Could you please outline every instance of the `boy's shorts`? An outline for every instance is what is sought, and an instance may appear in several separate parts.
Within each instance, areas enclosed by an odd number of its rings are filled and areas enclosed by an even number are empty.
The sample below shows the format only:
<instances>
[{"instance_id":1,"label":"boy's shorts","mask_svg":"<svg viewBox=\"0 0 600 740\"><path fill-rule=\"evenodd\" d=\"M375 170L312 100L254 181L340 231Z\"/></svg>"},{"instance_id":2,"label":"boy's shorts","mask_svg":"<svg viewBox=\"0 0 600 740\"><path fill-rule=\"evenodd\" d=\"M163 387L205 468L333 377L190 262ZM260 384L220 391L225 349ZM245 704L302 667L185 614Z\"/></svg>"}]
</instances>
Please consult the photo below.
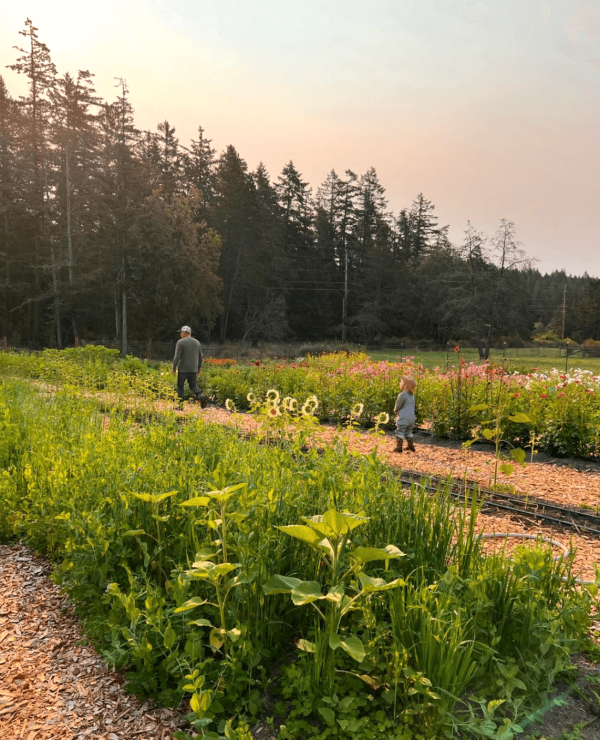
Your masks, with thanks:
<instances>
[{"instance_id":1,"label":"boy's shorts","mask_svg":"<svg viewBox=\"0 0 600 740\"><path fill-rule=\"evenodd\" d=\"M396 428L395 434L397 438L404 439L413 439L413 429L414 423L398 422Z\"/></svg>"}]
</instances>

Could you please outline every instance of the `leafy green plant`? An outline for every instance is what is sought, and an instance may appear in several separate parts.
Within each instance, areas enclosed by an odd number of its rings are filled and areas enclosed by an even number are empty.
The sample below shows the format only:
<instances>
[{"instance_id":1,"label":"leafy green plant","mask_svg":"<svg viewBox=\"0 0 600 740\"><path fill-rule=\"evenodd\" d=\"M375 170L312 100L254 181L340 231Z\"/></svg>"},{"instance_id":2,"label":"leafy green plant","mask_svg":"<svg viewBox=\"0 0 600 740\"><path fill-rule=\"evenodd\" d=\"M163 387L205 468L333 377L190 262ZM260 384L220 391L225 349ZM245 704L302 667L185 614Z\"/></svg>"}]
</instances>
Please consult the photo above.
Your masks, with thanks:
<instances>
[{"instance_id":1,"label":"leafy green plant","mask_svg":"<svg viewBox=\"0 0 600 740\"><path fill-rule=\"evenodd\" d=\"M389 561L403 556L402 552L392 544L384 548L362 547L353 547L350 538L352 531L366 522L366 518L346 513L341 513L330 509L323 515L304 517L305 524L279 527L281 531L309 545L318 555L329 571L329 586L326 594L322 594L322 585L316 581L303 581L294 577L279 575L272 576L262 587L266 595L289 593L295 606L312 605L321 621L314 641L302 639L297 642L298 649L314 654L314 678L317 686L324 678L329 685L333 685L335 666L335 651L340 648L359 664L363 662L366 654L365 646L358 635L342 632L342 621L349 613L362 607L372 594L404 586L405 582L399 578L389 581L368 576L364 571L364 565L376 561ZM362 677L369 683L369 677Z\"/></svg>"},{"instance_id":2,"label":"leafy green plant","mask_svg":"<svg viewBox=\"0 0 600 740\"><path fill-rule=\"evenodd\" d=\"M503 457L502 450L502 445L509 445L509 456L519 464L524 465L526 458L526 453L522 448L516 447L508 440L503 437L507 421L516 424L531 424L531 420L524 412L509 413L499 398L496 407L496 412L493 418L481 421L479 426L473 429L473 438L463 443L463 447L467 448L482 438L493 443L495 460L494 465L493 486L498 487L498 471L509 477L514 471L514 465ZM481 403L470 408L471 412L487 411L490 406L486 403Z\"/></svg>"}]
</instances>

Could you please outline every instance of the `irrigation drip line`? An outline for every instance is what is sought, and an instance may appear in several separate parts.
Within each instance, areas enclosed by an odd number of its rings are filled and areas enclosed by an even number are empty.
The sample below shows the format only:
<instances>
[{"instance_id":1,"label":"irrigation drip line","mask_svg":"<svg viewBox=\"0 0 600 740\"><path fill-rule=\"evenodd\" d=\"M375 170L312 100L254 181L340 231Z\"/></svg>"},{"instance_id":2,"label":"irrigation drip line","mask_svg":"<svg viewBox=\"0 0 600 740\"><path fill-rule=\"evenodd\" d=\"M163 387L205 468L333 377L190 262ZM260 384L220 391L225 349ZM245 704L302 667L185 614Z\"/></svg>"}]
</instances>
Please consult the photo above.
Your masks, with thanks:
<instances>
[{"instance_id":1,"label":"irrigation drip line","mask_svg":"<svg viewBox=\"0 0 600 740\"><path fill-rule=\"evenodd\" d=\"M532 501L529 495L526 500L515 496L508 496L489 489L467 484L451 479L407 472L394 475L407 485L418 484L433 493L442 485L450 484L449 489L450 496L463 502L467 496L467 492L476 497L479 504L487 508L496 509L527 517L533 520L543 520L566 529L575 530L578 534L585 533L600 539L600 517L557 505L551 504L545 501L536 499ZM572 519L558 518L539 510L547 508L564 513ZM518 505L511 506L506 503L500 503L497 498L513 502ZM599 528L591 527L589 523L598 524ZM423 480L432 482L423 484ZM584 520L578 523L576 519Z\"/></svg>"}]
</instances>

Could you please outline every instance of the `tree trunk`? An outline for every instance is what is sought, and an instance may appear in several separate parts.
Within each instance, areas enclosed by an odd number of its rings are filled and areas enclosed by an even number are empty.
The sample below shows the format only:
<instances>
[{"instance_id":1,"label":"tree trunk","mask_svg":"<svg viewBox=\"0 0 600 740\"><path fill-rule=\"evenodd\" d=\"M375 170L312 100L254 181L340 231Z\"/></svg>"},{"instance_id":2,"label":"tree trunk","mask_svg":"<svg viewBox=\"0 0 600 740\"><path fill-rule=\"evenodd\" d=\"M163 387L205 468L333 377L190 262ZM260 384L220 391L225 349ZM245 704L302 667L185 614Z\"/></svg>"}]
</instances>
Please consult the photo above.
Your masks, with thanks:
<instances>
[{"instance_id":1,"label":"tree trunk","mask_svg":"<svg viewBox=\"0 0 600 740\"><path fill-rule=\"evenodd\" d=\"M114 300L115 322L116 335L115 338L118 342L121 338L121 317L119 297L119 287L117 282L115 280L114 293Z\"/></svg>"},{"instance_id":2,"label":"tree trunk","mask_svg":"<svg viewBox=\"0 0 600 740\"><path fill-rule=\"evenodd\" d=\"M122 346L121 353L123 358L127 355L128 347L127 345L128 341L127 309L127 295L124 284L122 292ZM123 271L123 279L125 279L125 268Z\"/></svg>"},{"instance_id":3,"label":"tree trunk","mask_svg":"<svg viewBox=\"0 0 600 740\"><path fill-rule=\"evenodd\" d=\"M69 286L71 290L71 302L72 300L72 292L74 276L72 236L71 219L71 191L69 167L68 147L65 150L65 167L66 189L66 210L67 228L66 232L67 242L68 273L69 281ZM75 346L79 346L79 339L76 321L73 314L71 318Z\"/></svg>"},{"instance_id":4,"label":"tree trunk","mask_svg":"<svg viewBox=\"0 0 600 740\"><path fill-rule=\"evenodd\" d=\"M54 246L52 244L51 249L51 264L53 288L54 300L54 314L56 327L57 345L57 349L62 349L63 345L61 321L60 310L59 287L59 281L55 256Z\"/></svg>"}]
</instances>

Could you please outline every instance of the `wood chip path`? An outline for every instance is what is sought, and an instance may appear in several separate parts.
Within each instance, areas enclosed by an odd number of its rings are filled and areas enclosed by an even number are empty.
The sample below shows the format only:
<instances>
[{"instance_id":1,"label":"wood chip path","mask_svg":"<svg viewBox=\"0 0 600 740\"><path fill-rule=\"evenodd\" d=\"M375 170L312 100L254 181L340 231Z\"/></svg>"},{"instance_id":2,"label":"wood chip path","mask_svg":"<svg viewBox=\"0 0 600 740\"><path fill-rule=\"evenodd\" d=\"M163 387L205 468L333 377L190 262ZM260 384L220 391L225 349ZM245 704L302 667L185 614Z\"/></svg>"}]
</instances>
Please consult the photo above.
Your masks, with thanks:
<instances>
[{"instance_id":1,"label":"wood chip path","mask_svg":"<svg viewBox=\"0 0 600 740\"><path fill-rule=\"evenodd\" d=\"M108 670L104 661L92 648L84 643L83 634L67 605L64 594L48 577L52 566L21 545L0 547L0 739L5 740L171 740L175 729L182 723L182 715L171 709L155 708L148 702L141 702L124 692L120 675Z\"/></svg>"}]
</instances>

